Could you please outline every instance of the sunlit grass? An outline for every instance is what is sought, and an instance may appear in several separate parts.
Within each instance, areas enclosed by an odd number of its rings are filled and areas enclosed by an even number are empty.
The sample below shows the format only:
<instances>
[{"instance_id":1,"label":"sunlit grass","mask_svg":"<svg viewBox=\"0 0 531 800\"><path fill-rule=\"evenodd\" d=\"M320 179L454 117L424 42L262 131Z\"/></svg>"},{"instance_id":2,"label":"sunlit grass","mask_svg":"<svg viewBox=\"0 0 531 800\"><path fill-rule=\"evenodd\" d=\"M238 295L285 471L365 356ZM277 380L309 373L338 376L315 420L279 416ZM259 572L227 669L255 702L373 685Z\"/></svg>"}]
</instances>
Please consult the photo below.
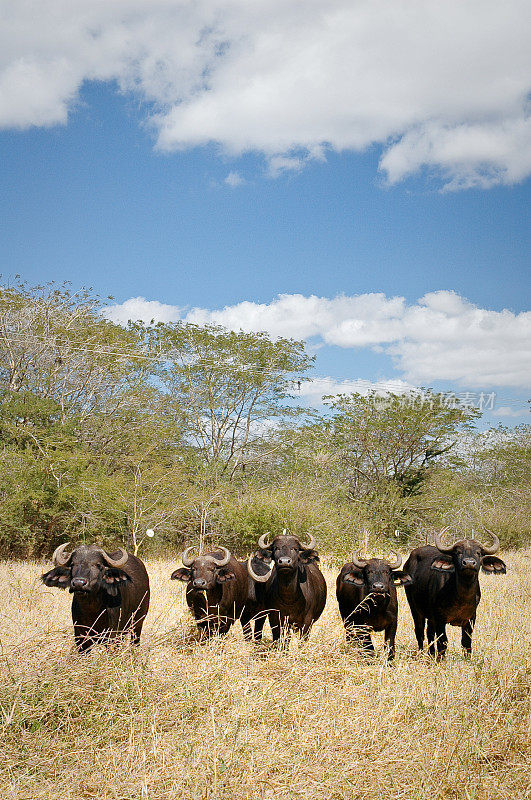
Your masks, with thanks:
<instances>
[{"instance_id":1,"label":"sunlit grass","mask_svg":"<svg viewBox=\"0 0 531 800\"><path fill-rule=\"evenodd\" d=\"M296 642L281 652L268 641L259 647L244 643L239 625L227 638L200 645L194 638L184 602L184 587L168 580L175 563L161 560L147 563L152 585L152 604L138 653L126 647L81 658L73 651L69 595L43 587L39 580L42 564L6 563L0 565L1 715L0 781L3 798L60 800L97 798L177 800L298 798L342 800L387 798L405 800L530 798L531 553L505 555L509 567L507 576L481 578L483 592L471 661L464 661L459 648L459 630L451 627L448 658L441 665L415 652L413 629L404 595L400 593L401 606L396 663L388 667L383 651L371 662L346 645L333 591L335 572L327 570L329 601L307 644ZM374 638L381 652L382 636Z\"/></svg>"}]
</instances>

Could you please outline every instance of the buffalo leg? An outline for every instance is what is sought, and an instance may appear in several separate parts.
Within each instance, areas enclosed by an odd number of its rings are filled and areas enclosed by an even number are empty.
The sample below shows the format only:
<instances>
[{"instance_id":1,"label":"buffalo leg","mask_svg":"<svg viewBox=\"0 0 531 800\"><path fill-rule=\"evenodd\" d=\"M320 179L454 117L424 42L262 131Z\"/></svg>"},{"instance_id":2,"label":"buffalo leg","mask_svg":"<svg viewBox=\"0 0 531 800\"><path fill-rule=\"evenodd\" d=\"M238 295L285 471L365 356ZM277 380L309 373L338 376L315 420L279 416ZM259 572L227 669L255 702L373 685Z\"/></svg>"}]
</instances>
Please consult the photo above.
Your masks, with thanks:
<instances>
[{"instance_id":1,"label":"buffalo leg","mask_svg":"<svg viewBox=\"0 0 531 800\"><path fill-rule=\"evenodd\" d=\"M140 638L145 616L141 616L143 617L133 619L133 623L131 626L131 640L133 645L139 646L140 642Z\"/></svg>"},{"instance_id":2,"label":"buffalo leg","mask_svg":"<svg viewBox=\"0 0 531 800\"><path fill-rule=\"evenodd\" d=\"M437 639L437 660L441 660L445 656L447 648L447 643L446 626L443 621L437 621L435 627Z\"/></svg>"},{"instance_id":3,"label":"buffalo leg","mask_svg":"<svg viewBox=\"0 0 531 800\"><path fill-rule=\"evenodd\" d=\"M302 641L308 641L310 635L312 624L311 620L310 622L304 624L302 628L300 630L300 636Z\"/></svg>"},{"instance_id":4,"label":"buffalo leg","mask_svg":"<svg viewBox=\"0 0 531 800\"><path fill-rule=\"evenodd\" d=\"M247 642L253 638L253 633L251 625L251 622L253 618L251 614L242 612L240 619L241 624L244 638Z\"/></svg>"},{"instance_id":5,"label":"buffalo leg","mask_svg":"<svg viewBox=\"0 0 531 800\"><path fill-rule=\"evenodd\" d=\"M345 627L346 640L347 644L353 642L356 636L356 631L355 626L346 624Z\"/></svg>"},{"instance_id":6,"label":"buffalo leg","mask_svg":"<svg viewBox=\"0 0 531 800\"><path fill-rule=\"evenodd\" d=\"M280 642L283 630L283 626L279 624L273 624L272 626L270 622L271 627L273 642ZM285 632L285 637L284 646L287 646L289 639L290 631L289 627L286 627Z\"/></svg>"},{"instance_id":7,"label":"buffalo leg","mask_svg":"<svg viewBox=\"0 0 531 800\"><path fill-rule=\"evenodd\" d=\"M262 637L262 631L267 615L262 612L254 615L247 613L241 615L240 619L242 626L244 638L248 641L254 640L256 642L260 641Z\"/></svg>"},{"instance_id":8,"label":"buffalo leg","mask_svg":"<svg viewBox=\"0 0 531 800\"><path fill-rule=\"evenodd\" d=\"M269 614L269 621L272 633L272 637L274 642L279 641L281 636L281 623L280 614L277 612L273 612Z\"/></svg>"},{"instance_id":9,"label":"buffalo leg","mask_svg":"<svg viewBox=\"0 0 531 800\"><path fill-rule=\"evenodd\" d=\"M412 610L413 621L414 621L415 634L417 641L419 650L422 650L424 645L424 635L426 619L420 612Z\"/></svg>"},{"instance_id":10,"label":"buffalo leg","mask_svg":"<svg viewBox=\"0 0 531 800\"><path fill-rule=\"evenodd\" d=\"M397 623L395 622L385 629L385 641L388 646L388 660L390 661L394 659L395 655L395 640L397 627Z\"/></svg>"},{"instance_id":11,"label":"buffalo leg","mask_svg":"<svg viewBox=\"0 0 531 800\"><path fill-rule=\"evenodd\" d=\"M472 649L472 634L475 624L475 617L472 617L462 628L462 632L461 643L464 650L466 656L470 656Z\"/></svg>"},{"instance_id":12,"label":"buffalo leg","mask_svg":"<svg viewBox=\"0 0 531 800\"><path fill-rule=\"evenodd\" d=\"M202 621L197 623L197 626L200 633L200 640L203 641L210 639L214 635L218 633L217 628L212 625L210 621L206 622Z\"/></svg>"},{"instance_id":13,"label":"buffalo leg","mask_svg":"<svg viewBox=\"0 0 531 800\"><path fill-rule=\"evenodd\" d=\"M355 642L359 640L360 627L363 623L356 619L356 617L354 613L349 614L341 610L342 617L345 630L346 640L347 644Z\"/></svg>"},{"instance_id":14,"label":"buffalo leg","mask_svg":"<svg viewBox=\"0 0 531 800\"><path fill-rule=\"evenodd\" d=\"M83 654L90 652L95 643L93 637L88 633L86 629L74 628L74 637L76 646L79 652Z\"/></svg>"},{"instance_id":15,"label":"buffalo leg","mask_svg":"<svg viewBox=\"0 0 531 800\"><path fill-rule=\"evenodd\" d=\"M86 636L75 637L76 646L80 654L88 654L92 648L94 644L93 640Z\"/></svg>"},{"instance_id":16,"label":"buffalo leg","mask_svg":"<svg viewBox=\"0 0 531 800\"><path fill-rule=\"evenodd\" d=\"M371 635L369 631L358 628L359 629L354 629L352 640L353 643L360 647L364 654L371 656L374 656L375 652L373 643L372 642Z\"/></svg>"},{"instance_id":17,"label":"buffalo leg","mask_svg":"<svg viewBox=\"0 0 531 800\"><path fill-rule=\"evenodd\" d=\"M435 626L432 620L428 620L427 625L427 632L428 650L431 656L436 656L435 638L436 640Z\"/></svg>"},{"instance_id":18,"label":"buffalo leg","mask_svg":"<svg viewBox=\"0 0 531 800\"><path fill-rule=\"evenodd\" d=\"M232 625L232 620L225 620L227 621L222 621L219 626L219 634L220 636L224 636L228 634Z\"/></svg>"},{"instance_id":19,"label":"buffalo leg","mask_svg":"<svg viewBox=\"0 0 531 800\"><path fill-rule=\"evenodd\" d=\"M254 642L260 642L262 638L263 630L265 623L266 619L266 615L263 613L254 618Z\"/></svg>"},{"instance_id":20,"label":"buffalo leg","mask_svg":"<svg viewBox=\"0 0 531 800\"><path fill-rule=\"evenodd\" d=\"M445 655L447 648L447 642L446 627L444 621L435 621L428 620L427 629L428 647L430 655L435 656L437 651L437 660L441 660Z\"/></svg>"},{"instance_id":21,"label":"buffalo leg","mask_svg":"<svg viewBox=\"0 0 531 800\"><path fill-rule=\"evenodd\" d=\"M283 630L284 630L285 634L284 646L288 647L290 632L291 634L290 626L287 618L283 620L278 612L269 613L269 621L272 633L273 641L276 642L280 642Z\"/></svg>"}]
</instances>

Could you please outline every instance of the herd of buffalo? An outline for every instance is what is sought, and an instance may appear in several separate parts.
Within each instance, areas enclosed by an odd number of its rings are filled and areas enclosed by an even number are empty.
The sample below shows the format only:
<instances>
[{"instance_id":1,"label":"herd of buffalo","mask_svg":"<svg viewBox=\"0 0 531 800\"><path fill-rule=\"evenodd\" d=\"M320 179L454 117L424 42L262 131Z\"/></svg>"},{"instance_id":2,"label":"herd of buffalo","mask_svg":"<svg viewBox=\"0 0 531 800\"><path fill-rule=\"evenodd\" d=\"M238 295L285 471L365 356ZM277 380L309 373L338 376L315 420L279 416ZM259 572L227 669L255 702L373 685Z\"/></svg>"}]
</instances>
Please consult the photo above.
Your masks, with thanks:
<instances>
[{"instance_id":1,"label":"herd of buffalo","mask_svg":"<svg viewBox=\"0 0 531 800\"><path fill-rule=\"evenodd\" d=\"M437 534L434 545L414 548L401 570L402 559L397 555L392 561L356 556L342 567L336 582L336 594L348 641L356 643L367 653L374 653L371 631L384 631L389 660L394 658L398 611L397 586L404 585L413 618L419 650L423 648L426 622L429 653L441 659L447 648L446 625L461 626L463 650L469 655L480 594L479 571L498 574L507 572L504 562L493 555L499 548L499 540L494 536L490 547L468 538L446 546ZM326 582L318 566L319 559L313 535L306 544L285 531L268 542L267 535L259 537L257 549L246 562L237 561L224 546L206 554L193 556L193 548L187 548L182 555L182 567L172 573L171 578L186 583L186 600L200 630L206 636L226 634L235 621L241 621L245 639L261 640L265 619L269 621L274 641L278 641L283 630L297 630L304 639L308 637L312 626L324 610L327 592ZM124 550L111 554L96 546L79 546L67 553L68 544L62 544L53 553L54 568L41 577L45 585L68 589L73 594L72 611L75 641L80 652L89 651L96 642L109 642L129 632L134 643L138 643L149 605L149 577L142 560Z\"/></svg>"}]
</instances>

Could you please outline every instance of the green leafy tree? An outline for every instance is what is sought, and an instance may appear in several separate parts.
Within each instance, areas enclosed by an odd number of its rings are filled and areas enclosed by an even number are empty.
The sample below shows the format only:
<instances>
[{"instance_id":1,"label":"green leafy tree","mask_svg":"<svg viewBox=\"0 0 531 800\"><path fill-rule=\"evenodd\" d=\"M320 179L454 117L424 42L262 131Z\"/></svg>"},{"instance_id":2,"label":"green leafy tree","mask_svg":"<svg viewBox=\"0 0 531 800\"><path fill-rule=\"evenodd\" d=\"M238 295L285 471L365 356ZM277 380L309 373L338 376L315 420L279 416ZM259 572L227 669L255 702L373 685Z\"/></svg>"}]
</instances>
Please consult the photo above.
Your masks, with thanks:
<instances>
[{"instance_id":1,"label":"green leafy tree","mask_svg":"<svg viewBox=\"0 0 531 800\"><path fill-rule=\"evenodd\" d=\"M531 479L531 426L527 424L522 424L511 428L501 425L484 433L479 434L474 437L467 452L466 465L475 475L477 479L491 486L506 486L529 483Z\"/></svg>"},{"instance_id":2,"label":"green leafy tree","mask_svg":"<svg viewBox=\"0 0 531 800\"><path fill-rule=\"evenodd\" d=\"M226 476L231 480L239 466L243 467L252 442L261 436L277 420L298 415L299 410L293 403L294 380L302 381L314 359L305 354L304 343L282 338L272 341L267 334L226 331L223 327L211 325L176 324L158 324L147 332L151 351L161 353L160 381L171 398L175 419L179 419L191 446L210 475Z\"/></svg>"},{"instance_id":3,"label":"green leafy tree","mask_svg":"<svg viewBox=\"0 0 531 800\"><path fill-rule=\"evenodd\" d=\"M55 542L78 536L103 542L109 538L138 543L140 526L146 521L155 527L158 520L171 516L151 495L148 486L169 484L180 438L164 410L165 394L154 385L156 359L147 354L141 337L103 319L100 313L101 302L88 291L72 292L65 286L30 287L22 283L0 289L0 534L5 552L40 552L51 549ZM171 505L169 485L163 493L169 510ZM168 451L173 451L173 462L168 466Z\"/></svg>"},{"instance_id":4,"label":"green leafy tree","mask_svg":"<svg viewBox=\"0 0 531 800\"><path fill-rule=\"evenodd\" d=\"M75 480L86 459L77 449L73 423L63 424L61 408L52 400L36 397L30 393L21 391L15 392L4 389L0 396L0 543L2 549L16 553L29 548L38 551L46 540L61 534L68 522L70 507L66 494L68 484Z\"/></svg>"},{"instance_id":5,"label":"green leafy tree","mask_svg":"<svg viewBox=\"0 0 531 800\"><path fill-rule=\"evenodd\" d=\"M40 398L53 400L60 408L64 419L73 412L82 419L97 411L112 413L120 404L130 388L143 384L152 367L152 362L143 352L135 334L105 320L100 313L101 301L88 290L73 293L66 284L58 287L54 284L32 287L22 282L12 287L0 287L0 382L12 392L27 391Z\"/></svg>"},{"instance_id":6,"label":"green leafy tree","mask_svg":"<svg viewBox=\"0 0 531 800\"><path fill-rule=\"evenodd\" d=\"M341 471L348 484L351 498L359 498L387 481L393 482L404 497L419 493L431 467L455 445L458 431L468 428L479 415L475 409L456 405L449 406L444 396L425 391L406 395L388 394L382 398L373 393L365 397L357 393L327 398L332 414L321 423L328 435L331 446L340 456Z\"/></svg>"}]
</instances>

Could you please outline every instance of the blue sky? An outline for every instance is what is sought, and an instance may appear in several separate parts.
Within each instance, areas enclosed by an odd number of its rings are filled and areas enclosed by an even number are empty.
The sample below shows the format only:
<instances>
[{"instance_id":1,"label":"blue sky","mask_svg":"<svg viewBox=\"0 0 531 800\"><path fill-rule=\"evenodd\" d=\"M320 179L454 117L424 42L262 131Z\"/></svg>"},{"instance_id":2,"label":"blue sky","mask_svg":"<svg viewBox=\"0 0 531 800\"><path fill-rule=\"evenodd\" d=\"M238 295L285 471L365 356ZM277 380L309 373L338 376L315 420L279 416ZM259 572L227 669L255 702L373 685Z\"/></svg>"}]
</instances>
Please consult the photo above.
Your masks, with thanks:
<instances>
[{"instance_id":1,"label":"blue sky","mask_svg":"<svg viewBox=\"0 0 531 800\"><path fill-rule=\"evenodd\" d=\"M90 69L69 51L64 57L73 88L51 69L59 45L44 25L41 43L34 37L0 62L0 187L3 211L0 219L1 271L5 279L18 273L30 283L52 280L91 286L102 296L113 295L115 307L135 297L176 307L160 311L168 317L218 322L307 338L317 355L316 376L331 379L322 389L349 388L340 381L397 381L445 390L498 393L497 410L486 418L488 424L523 422L529 390L529 302L529 176L521 144L528 117L519 93L508 108L505 94L489 98L469 116L460 107L460 94L474 96L491 77L480 75L478 53L487 60L489 40L476 42L477 74L442 92L437 63L426 81L415 120L378 118L342 119L343 95L321 116L314 113L301 123L316 83L300 85L301 109L292 116L290 99L254 110L248 94L233 92L233 77L252 70L257 80L287 80L297 69L287 60L281 79L261 55L259 33L253 51L226 55L215 40L211 86L186 91L177 81L192 80L195 63L173 65L170 46L183 6L176 3L167 53L142 33L142 53L151 47L169 74L158 83L144 71L140 78L106 63L108 48L90 56ZM20 62L35 59L39 80L47 81L45 94L32 94L29 80L2 105L2 67L17 79ZM513 57L494 65L494 76L521 78L523 57L515 44ZM320 39L324 76L330 68L330 85L323 87L343 92L325 39ZM129 311L158 314L157 305L146 307L139 300L109 313L117 320ZM414 63L402 81L416 99L419 93ZM381 35L383 49L390 31L368 16L366 25ZM121 33L127 21L103 18L99 23ZM517 30L521 4L509 2L509 16ZM370 108L385 82L376 74ZM30 26L22 11L18 21L20 38ZM430 110L453 104L447 120ZM348 7L337 2L337 14L352 22ZM271 21L282 35L293 21ZM498 47L514 31L500 27ZM241 17L249 37L256 21ZM315 32L300 33L314 46ZM382 107L392 105L382 88ZM204 3L204 20L211 14L210 4ZM463 18L463 38L471 40ZM86 31L79 21L81 42Z\"/></svg>"}]
</instances>

